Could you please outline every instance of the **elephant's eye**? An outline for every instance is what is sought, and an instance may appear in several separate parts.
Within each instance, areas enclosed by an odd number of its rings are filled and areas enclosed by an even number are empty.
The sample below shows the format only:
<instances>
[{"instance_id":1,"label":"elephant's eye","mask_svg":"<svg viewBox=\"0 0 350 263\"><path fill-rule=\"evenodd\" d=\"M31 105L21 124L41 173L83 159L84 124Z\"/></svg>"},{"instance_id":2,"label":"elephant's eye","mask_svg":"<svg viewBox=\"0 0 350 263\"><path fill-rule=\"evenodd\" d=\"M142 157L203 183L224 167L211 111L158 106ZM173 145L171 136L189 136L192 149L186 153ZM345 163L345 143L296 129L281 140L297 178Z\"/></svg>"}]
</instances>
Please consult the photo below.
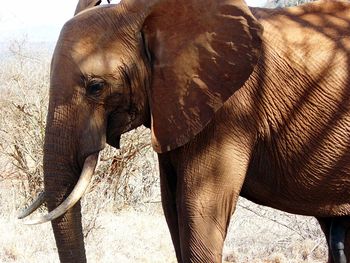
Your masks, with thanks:
<instances>
[{"instance_id":1,"label":"elephant's eye","mask_svg":"<svg viewBox=\"0 0 350 263\"><path fill-rule=\"evenodd\" d=\"M87 90L90 95L100 95L105 85L104 81L100 80L94 80L90 82L87 87Z\"/></svg>"}]
</instances>

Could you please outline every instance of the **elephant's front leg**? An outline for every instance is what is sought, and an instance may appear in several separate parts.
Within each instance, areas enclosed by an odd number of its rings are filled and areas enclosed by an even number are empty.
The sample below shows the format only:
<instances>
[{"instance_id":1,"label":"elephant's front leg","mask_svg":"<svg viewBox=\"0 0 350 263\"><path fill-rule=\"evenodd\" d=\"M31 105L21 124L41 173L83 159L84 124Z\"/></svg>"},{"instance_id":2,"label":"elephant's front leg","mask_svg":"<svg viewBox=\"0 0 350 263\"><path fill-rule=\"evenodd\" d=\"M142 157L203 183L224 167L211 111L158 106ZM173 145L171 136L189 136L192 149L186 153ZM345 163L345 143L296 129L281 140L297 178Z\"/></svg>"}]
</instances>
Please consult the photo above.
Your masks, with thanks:
<instances>
[{"instance_id":1,"label":"elephant's front leg","mask_svg":"<svg viewBox=\"0 0 350 263\"><path fill-rule=\"evenodd\" d=\"M175 170L172 164L168 153L164 154L158 154L160 177L161 193L162 203L163 209L171 236L178 262L182 262L181 255L180 239L179 235L178 216L176 204L177 175Z\"/></svg>"},{"instance_id":2,"label":"elephant's front leg","mask_svg":"<svg viewBox=\"0 0 350 263\"><path fill-rule=\"evenodd\" d=\"M182 162L177 171L177 186L176 199L180 242L182 262L222 262L222 254L223 246L231 216L235 209L237 200L245 177L247 166L247 159L236 147L224 145L219 145L219 149L210 149L193 153L191 148L188 153L184 148Z\"/></svg>"}]
</instances>

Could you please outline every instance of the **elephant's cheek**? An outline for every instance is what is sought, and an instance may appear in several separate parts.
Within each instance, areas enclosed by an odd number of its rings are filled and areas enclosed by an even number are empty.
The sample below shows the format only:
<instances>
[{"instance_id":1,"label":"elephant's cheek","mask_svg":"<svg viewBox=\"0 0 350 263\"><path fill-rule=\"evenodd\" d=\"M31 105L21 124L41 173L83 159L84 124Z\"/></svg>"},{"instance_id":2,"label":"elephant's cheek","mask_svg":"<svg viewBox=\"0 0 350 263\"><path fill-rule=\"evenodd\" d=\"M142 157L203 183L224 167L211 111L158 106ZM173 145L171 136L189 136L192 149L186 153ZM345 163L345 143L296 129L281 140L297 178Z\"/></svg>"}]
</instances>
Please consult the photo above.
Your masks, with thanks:
<instances>
[{"instance_id":1,"label":"elephant's cheek","mask_svg":"<svg viewBox=\"0 0 350 263\"><path fill-rule=\"evenodd\" d=\"M104 112L100 110L100 111L97 110L89 113L88 110L85 114L80 116L81 120L77 128L77 143L78 141L77 158L81 169L84 163L85 159L90 155L94 153L98 152L104 149L106 145L106 134L107 124L106 120L104 116Z\"/></svg>"}]
</instances>

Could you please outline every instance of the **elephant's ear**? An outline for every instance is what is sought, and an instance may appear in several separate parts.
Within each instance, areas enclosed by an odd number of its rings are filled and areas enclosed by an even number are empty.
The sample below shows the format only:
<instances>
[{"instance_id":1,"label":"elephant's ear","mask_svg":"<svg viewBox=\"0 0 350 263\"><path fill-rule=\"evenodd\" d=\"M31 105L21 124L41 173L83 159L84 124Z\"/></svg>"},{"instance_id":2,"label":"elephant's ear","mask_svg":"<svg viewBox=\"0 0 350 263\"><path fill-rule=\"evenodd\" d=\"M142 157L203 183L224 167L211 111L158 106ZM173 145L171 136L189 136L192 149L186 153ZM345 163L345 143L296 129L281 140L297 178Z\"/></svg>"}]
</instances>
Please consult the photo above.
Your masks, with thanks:
<instances>
[{"instance_id":1,"label":"elephant's ear","mask_svg":"<svg viewBox=\"0 0 350 263\"><path fill-rule=\"evenodd\" d=\"M243 0L219 0L213 1L191 0L160 0L153 5L145 21L143 30L145 34L152 61L152 81L149 93L152 119L152 141L154 149L158 152L165 152L186 144L204 128L231 95L241 87L249 77L253 70L260 55L262 27L252 14Z\"/></svg>"},{"instance_id":2,"label":"elephant's ear","mask_svg":"<svg viewBox=\"0 0 350 263\"><path fill-rule=\"evenodd\" d=\"M75 15L84 10L101 4L102 1L100 0L79 0L79 1L76 8L74 15ZM109 4L110 1L111 0L107 0Z\"/></svg>"}]
</instances>

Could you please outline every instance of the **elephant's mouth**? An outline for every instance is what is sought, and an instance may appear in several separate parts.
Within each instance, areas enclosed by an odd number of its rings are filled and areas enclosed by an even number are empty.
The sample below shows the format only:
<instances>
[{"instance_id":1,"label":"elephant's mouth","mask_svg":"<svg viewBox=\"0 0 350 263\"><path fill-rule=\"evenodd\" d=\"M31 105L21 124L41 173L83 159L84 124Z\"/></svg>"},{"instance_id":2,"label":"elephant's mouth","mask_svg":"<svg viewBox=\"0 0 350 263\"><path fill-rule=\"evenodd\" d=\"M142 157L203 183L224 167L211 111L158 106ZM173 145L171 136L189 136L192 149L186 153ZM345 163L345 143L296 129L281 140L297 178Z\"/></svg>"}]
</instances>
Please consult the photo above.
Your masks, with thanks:
<instances>
[{"instance_id":1,"label":"elephant's mouth","mask_svg":"<svg viewBox=\"0 0 350 263\"><path fill-rule=\"evenodd\" d=\"M98 162L99 153L95 153L90 155L85 159L82 171L78 181L74 188L68 197L56 208L49 213L43 216L40 216L31 220L25 222L25 224L38 224L48 222L55 219L59 217L65 213L79 201L85 192L89 185L93 175ZM20 214L18 218L21 219L31 214L45 202L45 193L41 193L38 197L31 205Z\"/></svg>"},{"instance_id":2,"label":"elephant's mouth","mask_svg":"<svg viewBox=\"0 0 350 263\"><path fill-rule=\"evenodd\" d=\"M120 149L120 138L121 138L120 134L116 132L112 132L112 129L108 128L107 130L106 137L106 142L111 146L117 149Z\"/></svg>"},{"instance_id":3,"label":"elephant's mouth","mask_svg":"<svg viewBox=\"0 0 350 263\"><path fill-rule=\"evenodd\" d=\"M127 125L121 125L121 123L129 123L129 115L124 112L121 112L116 110L111 113L108 118L107 124L106 137L106 142L111 146L117 149L120 149L120 141L121 135L124 131L125 127L129 126Z\"/></svg>"}]
</instances>

